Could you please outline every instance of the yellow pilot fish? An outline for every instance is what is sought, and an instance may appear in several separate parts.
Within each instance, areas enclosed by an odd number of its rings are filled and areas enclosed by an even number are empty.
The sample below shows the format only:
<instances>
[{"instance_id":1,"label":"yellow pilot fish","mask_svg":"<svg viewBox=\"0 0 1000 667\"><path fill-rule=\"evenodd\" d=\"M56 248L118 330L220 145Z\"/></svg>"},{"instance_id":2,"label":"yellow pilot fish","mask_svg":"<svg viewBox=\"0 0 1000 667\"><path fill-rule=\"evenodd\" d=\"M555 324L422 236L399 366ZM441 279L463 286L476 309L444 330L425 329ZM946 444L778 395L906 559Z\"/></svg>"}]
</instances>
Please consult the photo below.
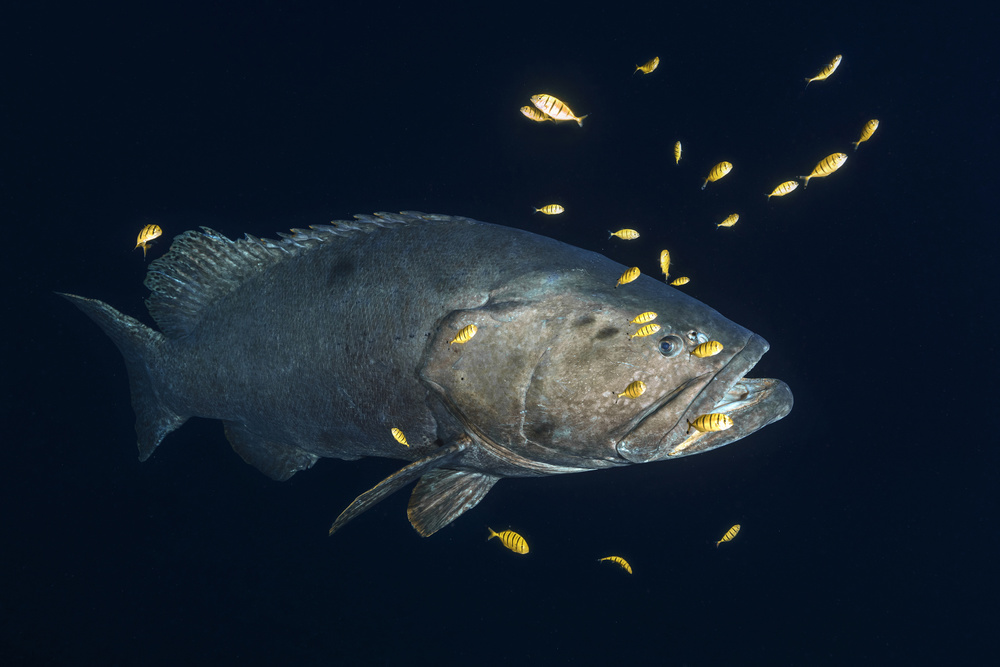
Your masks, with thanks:
<instances>
[{"instance_id":1,"label":"yellow pilot fish","mask_svg":"<svg viewBox=\"0 0 1000 667\"><path fill-rule=\"evenodd\" d=\"M810 179L819 177L820 178L828 176L838 170L847 160L848 156L842 153L834 153L821 160L815 167L810 175L806 176L800 176L799 178L804 179L803 187L806 188Z\"/></svg>"},{"instance_id":2,"label":"yellow pilot fish","mask_svg":"<svg viewBox=\"0 0 1000 667\"><path fill-rule=\"evenodd\" d=\"M629 574L631 575L633 573L630 564L623 558L619 556L609 556L607 557L599 558L597 562L610 561L617 564Z\"/></svg>"},{"instance_id":3,"label":"yellow pilot fish","mask_svg":"<svg viewBox=\"0 0 1000 667\"><path fill-rule=\"evenodd\" d=\"M478 327L474 324L470 324L460 330L456 336L449 342L449 346L454 343L463 344L469 341L478 331Z\"/></svg>"},{"instance_id":4,"label":"yellow pilot fish","mask_svg":"<svg viewBox=\"0 0 1000 667\"><path fill-rule=\"evenodd\" d=\"M401 430L396 427L391 428L391 433L395 440L401 444L405 446L409 447L408 443L405 436Z\"/></svg>"},{"instance_id":5,"label":"yellow pilot fish","mask_svg":"<svg viewBox=\"0 0 1000 667\"><path fill-rule=\"evenodd\" d=\"M675 164L679 164L681 158L682 150L682 145L680 141L677 141L674 146Z\"/></svg>"},{"instance_id":6,"label":"yellow pilot fish","mask_svg":"<svg viewBox=\"0 0 1000 667\"><path fill-rule=\"evenodd\" d=\"M660 262L661 270L665 276L665 280L669 278L670 252L666 249L661 251L660 258Z\"/></svg>"},{"instance_id":7,"label":"yellow pilot fish","mask_svg":"<svg viewBox=\"0 0 1000 667\"><path fill-rule=\"evenodd\" d=\"M736 524L729 529L725 534L716 544L717 548L721 543L731 541L737 534L740 530L741 526L740 524Z\"/></svg>"},{"instance_id":8,"label":"yellow pilot fish","mask_svg":"<svg viewBox=\"0 0 1000 667\"><path fill-rule=\"evenodd\" d=\"M642 313L638 315L629 322L632 324L644 324L653 320L657 318L657 313L651 311L647 311Z\"/></svg>"},{"instance_id":9,"label":"yellow pilot fish","mask_svg":"<svg viewBox=\"0 0 1000 667\"><path fill-rule=\"evenodd\" d=\"M646 386L644 382L638 380L632 382L626 387L625 391L618 395L619 398L623 396L634 399L642 395L646 391Z\"/></svg>"},{"instance_id":10,"label":"yellow pilot fish","mask_svg":"<svg viewBox=\"0 0 1000 667\"><path fill-rule=\"evenodd\" d=\"M657 56L642 65L636 66L635 72L641 71L645 74L648 74L655 70L658 66L661 59Z\"/></svg>"},{"instance_id":11,"label":"yellow pilot fish","mask_svg":"<svg viewBox=\"0 0 1000 667\"><path fill-rule=\"evenodd\" d=\"M732 170L733 166L729 161L722 161L714 166L706 178L704 183L701 189L704 190L708 183L717 181L727 175Z\"/></svg>"},{"instance_id":12,"label":"yellow pilot fish","mask_svg":"<svg viewBox=\"0 0 1000 667\"><path fill-rule=\"evenodd\" d=\"M711 413L704 414L695 419L694 422L688 421L688 432L693 428L701 432L716 432L726 430L733 426L733 421L729 416L724 413Z\"/></svg>"},{"instance_id":13,"label":"yellow pilot fish","mask_svg":"<svg viewBox=\"0 0 1000 667\"><path fill-rule=\"evenodd\" d=\"M587 115L577 117L567 105L556 97L546 94L537 94L530 97L530 100L535 107L556 121L562 121L575 120L582 128L583 122Z\"/></svg>"},{"instance_id":14,"label":"yellow pilot fish","mask_svg":"<svg viewBox=\"0 0 1000 667\"><path fill-rule=\"evenodd\" d=\"M143 227L139 233L137 239L137 243L134 249L141 247L145 258L148 247L152 242L154 240L161 236L163 232L160 226L154 224L150 224Z\"/></svg>"},{"instance_id":15,"label":"yellow pilot fish","mask_svg":"<svg viewBox=\"0 0 1000 667\"><path fill-rule=\"evenodd\" d=\"M739 219L739 214L733 213L727 217L727 218L717 225L717 227L731 227L736 224Z\"/></svg>"},{"instance_id":16,"label":"yellow pilot fish","mask_svg":"<svg viewBox=\"0 0 1000 667\"><path fill-rule=\"evenodd\" d=\"M487 527L490 533L488 540L497 537L506 548L518 554L527 554L529 551L529 546L523 537L517 533L511 530L506 530L498 533Z\"/></svg>"},{"instance_id":17,"label":"yellow pilot fish","mask_svg":"<svg viewBox=\"0 0 1000 667\"><path fill-rule=\"evenodd\" d=\"M782 197L797 189L798 185L798 182L794 180L789 180L778 185L767 197L768 201L773 196Z\"/></svg>"},{"instance_id":18,"label":"yellow pilot fish","mask_svg":"<svg viewBox=\"0 0 1000 667\"><path fill-rule=\"evenodd\" d=\"M858 141L853 143L855 152L859 145L865 141L869 140L879 126L879 120L873 119L867 122L864 127L861 135Z\"/></svg>"},{"instance_id":19,"label":"yellow pilot fish","mask_svg":"<svg viewBox=\"0 0 1000 667\"><path fill-rule=\"evenodd\" d=\"M720 353L724 348L723 344L718 341L709 341L699 345L692 350L690 354L699 358L704 358L714 356Z\"/></svg>"},{"instance_id":20,"label":"yellow pilot fish","mask_svg":"<svg viewBox=\"0 0 1000 667\"><path fill-rule=\"evenodd\" d=\"M548 204L541 207L534 208L534 212L540 212L546 215L558 215L563 213L565 209L562 205L556 204Z\"/></svg>"},{"instance_id":21,"label":"yellow pilot fish","mask_svg":"<svg viewBox=\"0 0 1000 667\"><path fill-rule=\"evenodd\" d=\"M673 286L682 286L687 284L691 281L689 277L683 276L685 277L680 277L669 283Z\"/></svg>"},{"instance_id":22,"label":"yellow pilot fish","mask_svg":"<svg viewBox=\"0 0 1000 667\"><path fill-rule=\"evenodd\" d=\"M839 66L842 59L842 55L838 55L828 64L814 77L805 79L807 88L812 81L824 80L833 74Z\"/></svg>"},{"instance_id":23,"label":"yellow pilot fish","mask_svg":"<svg viewBox=\"0 0 1000 667\"><path fill-rule=\"evenodd\" d=\"M644 337L655 334L657 332L661 329L660 325L656 324L646 324L636 331L633 335L629 336L630 340L636 337Z\"/></svg>"},{"instance_id":24,"label":"yellow pilot fish","mask_svg":"<svg viewBox=\"0 0 1000 667\"><path fill-rule=\"evenodd\" d=\"M553 119L538 109L532 106L525 105L520 108L521 113L526 117L536 122L553 121Z\"/></svg>"},{"instance_id":25,"label":"yellow pilot fish","mask_svg":"<svg viewBox=\"0 0 1000 667\"><path fill-rule=\"evenodd\" d=\"M632 267L622 274L617 283L615 287L632 282L638 278L640 274L640 271L638 267Z\"/></svg>"},{"instance_id":26,"label":"yellow pilot fish","mask_svg":"<svg viewBox=\"0 0 1000 667\"><path fill-rule=\"evenodd\" d=\"M621 229L614 232L609 232L609 238L613 237L617 237L624 240L633 240L638 238L639 234L636 230L630 229Z\"/></svg>"}]
</instances>

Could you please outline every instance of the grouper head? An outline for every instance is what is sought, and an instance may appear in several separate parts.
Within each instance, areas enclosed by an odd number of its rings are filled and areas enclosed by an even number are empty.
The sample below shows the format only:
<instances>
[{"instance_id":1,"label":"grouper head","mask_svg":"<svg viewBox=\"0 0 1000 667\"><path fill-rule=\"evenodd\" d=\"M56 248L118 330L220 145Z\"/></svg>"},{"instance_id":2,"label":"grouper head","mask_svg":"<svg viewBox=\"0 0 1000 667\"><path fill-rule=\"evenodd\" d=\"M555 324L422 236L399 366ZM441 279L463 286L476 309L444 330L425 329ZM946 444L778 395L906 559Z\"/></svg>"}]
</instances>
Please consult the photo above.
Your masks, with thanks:
<instances>
[{"instance_id":1,"label":"grouper head","mask_svg":"<svg viewBox=\"0 0 1000 667\"><path fill-rule=\"evenodd\" d=\"M778 380L745 377L770 346L760 337L678 290L648 276L616 287L617 277L627 268L595 254L579 267L528 273L493 291L487 303L477 308L453 312L443 321L422 371L422 378L437 393L476 443L476 454L462 463L510 476L555 474L662 460L709 451L742 438L789 413L793 398L786 384ZM690 426L701 414L726 413L734 424L726 430L705 433ZM630 323L638 314L653 311L660 329L651 335L634 336L642 325ZM698 358L691 351L706 341L721 341L724 350L715 356ZM466 344L448 344L448 340L469 323L479 327L476 336ZM623 394L633 381L642 381L646 391L633 399Z\"/></svg>"}]
</instances>

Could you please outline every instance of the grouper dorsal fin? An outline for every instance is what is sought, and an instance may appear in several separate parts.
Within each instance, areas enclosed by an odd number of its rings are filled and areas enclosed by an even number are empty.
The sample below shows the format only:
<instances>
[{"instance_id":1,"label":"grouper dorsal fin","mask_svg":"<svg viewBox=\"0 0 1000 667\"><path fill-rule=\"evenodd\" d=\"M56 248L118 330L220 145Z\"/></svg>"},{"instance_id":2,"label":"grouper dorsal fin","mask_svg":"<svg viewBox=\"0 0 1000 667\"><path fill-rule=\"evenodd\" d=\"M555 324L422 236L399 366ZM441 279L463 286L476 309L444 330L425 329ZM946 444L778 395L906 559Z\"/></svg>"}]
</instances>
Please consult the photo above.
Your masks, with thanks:
<instances>
[{"instance_id":1,"label":"grouper dorsal fin","mask_svg":"<svg viewBox=\"0 0 1000 667\"><path fill-rule=\"evenodd\" d=\"M231 292L248 279L265 271L274 264L350 235L370 233L380 228L426 221L469 221L464 218L409 212L399 214L379 213L372 215L357 215L353 221L340 220L307 229L293 229L291 234L279 233L280 240L261 239L248 235L244 239L233 240L205 226L199 231L188 231L175 238L167 254L151 263L144 285L152 292L146 302L149 312L165 335L170 338L184 337L194 329L208 306Z\"/></svg>"},{"instance_id":2,"label":"grouper dorsal fin","mask_svg":"<svg viewBox=\"0 0 1000 667\"><path fill-rule=\"evenodd\" d=\"M436 469L424 475L414 489L409 502L407 513L412 526L424 537L431 535L477 505L500 478L482 473L442 469Z\"/></svg>"}]
</instances>

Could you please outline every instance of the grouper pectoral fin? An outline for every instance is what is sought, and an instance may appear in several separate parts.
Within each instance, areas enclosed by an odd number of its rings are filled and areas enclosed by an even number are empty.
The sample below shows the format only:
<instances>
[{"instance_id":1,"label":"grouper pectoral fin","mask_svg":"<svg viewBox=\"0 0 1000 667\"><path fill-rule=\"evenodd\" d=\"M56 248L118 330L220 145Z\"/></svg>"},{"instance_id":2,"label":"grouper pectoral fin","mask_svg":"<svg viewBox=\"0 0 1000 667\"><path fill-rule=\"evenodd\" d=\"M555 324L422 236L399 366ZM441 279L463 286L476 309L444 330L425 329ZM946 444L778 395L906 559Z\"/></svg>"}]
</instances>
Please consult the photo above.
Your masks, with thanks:
<instances>
[{"instance_id":1,"label":"grouper pectoral fin","mask_svg":"<svg viewBox=\"0 0 1000 667\"><path fill-rule=\"evenodd\" d=\"M443 466L454 464L461 456L465 449L469 446L470 441L467 437L443 447L434 453L405 467L383 480L373 488L358 496L338 517L329 530L330 536L347 523L399 489L418 478L430 470Z\"/></svg>"},{"instance_id":2,"label":"grouper pectoral fin","mask_svg":"<svg viewBox=\"0 0 1000 667\"><path fill-rule=\"evenodd\" d=\"M477 505L500 478L482 473L440 469L435 469L424 475L414 489L410 499L407 512L409 520L418 533L425 537L429 536L450 523L462 514Z\"/></svg>"},{"instance_id":3,"label":"grouper pectoral fin","mask_svg":"<svg viewBox=\"0 0 1000 667\"><path fill-rule=\"evenodd\" d=\"M269 441L248 430L244 425L230 421L224 421L225 434L232 447L245 461L276 481L285 481L298 471L312 467L319 457L292 445Z\"/></svg>"}]
</instances>

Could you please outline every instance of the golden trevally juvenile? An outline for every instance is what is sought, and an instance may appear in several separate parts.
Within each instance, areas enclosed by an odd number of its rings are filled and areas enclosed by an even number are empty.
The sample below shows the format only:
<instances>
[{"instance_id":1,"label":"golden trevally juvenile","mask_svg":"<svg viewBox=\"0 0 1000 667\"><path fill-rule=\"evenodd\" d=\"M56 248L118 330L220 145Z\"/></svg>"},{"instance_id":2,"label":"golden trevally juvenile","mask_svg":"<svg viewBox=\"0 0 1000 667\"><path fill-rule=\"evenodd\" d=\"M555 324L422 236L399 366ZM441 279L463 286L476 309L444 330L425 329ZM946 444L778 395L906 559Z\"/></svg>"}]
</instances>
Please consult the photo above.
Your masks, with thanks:
<instances>
[{"instance_id":1,"label":"golden trevally juvenile","mask_svg":"<svg viewBox=\"0 0 1000 667\"><path fill-rule=\"evenodd\" d=\"M720 223L717 224L717 227L731 227L736 224L739 219L739 214L733 213L727 217Z\"/></svg>"},{"instance_id":2,"label":"golden trevally juvenile","mask_svg":"<svg viewBox=\"0 0 1000 667\"><path fill-rule=\"evenodd\" d=\"M449 343L449 345L456 343L463 344L469 341L472 337L476 335L478 328L476 324L471 324L462 328L454 338Z\"/></svg>"},{"instance_id":3,"label":"golden trevally juvenile","mask_svg":"<svg viewBox=\"0 0 1000 667\"><path fill-rule=\"evenodd\" d=\"M805 79L806 83L806 88L813 81L825 80L835 72L841 62L842 58L842 55L838 55L828 64L814 77Z\"/></svg>"},{"instance_id":4,"label":"golden trevally juvenile","mask_svg":"<svg viewBox=\"0 0 1000 667\"><path fill-rule=\"evenodd\" d=\"M661 251L660 258L660 262L661 270L665 277L665 280L669 278L670 254L668 250L665 249Z\"/></svg>"},{"instance_id":5,"label":"golden trevally juvenile","mask_svg":"<svg viewBox=\"0 0 1000 667\"><path fill-rule=\"evenodd\" d=\"M629 322L635 324L644 324L652 321L658 316L657 313L651 311L647 311L638 315Z\"/></svg>"},{"instance_id":6,"label":"golden trevally juvenile","mask_svg":"<svg viewBox=\"0 0 1000 667\"><path fill-rule=\"evenodd\" d=\"M871 119L865 125L858 141L853 142L854 150L856 151L859 145L865 141L869 140L879 126L879 119Z\"/></svg>"},{"instance_id":7,"label":"golden trevally juvenile","mask_svg":"<svg viewBox=\"0 0 1000 667\"><path fill-rule=\"evenodd\" d=\"M577 117L568 106L556 97L546 94L538 94L531 96L530 100L535 107L552 118L553 120L562 121L575 120L582 128L583 122L587 115Z\"/></svg>"},{"instance_id":8,"label":"golden trevally juvenile","mask_svg":"<svg viewBox=\"0 0 1000 667\"><path fill-rule=\"evenodd\" d=\"M137 237L137 243L134 249L143 248L144 258L147 252L148 246L163 233L161 227L155 224L148 224L142 228Z\"/></svg>"},{"instance_id":9,"label":"golden trevally juvenile","mask_svg":"<svg viewBox=\"0 0 1000 667\"><path fill-rule=\"evenodd\" d=\"M623 273L615 286L616 289L618 285L623 285L634 281L640 276L640 271L638 267L632 267Z\"/></svg>"},{"instance_id":10,"label":"golden trevally juvenile","mask_svg":"<svg viewBox=\"0 0 1000 667\"><path fill-rule=\"evenodd\" d=\"M704 183L701 189L704 190L708 183L717 181L727 175L732 170L733 166L729 161L723 161L713 166L713 167L706 178Z\"/></svg>"},{"instance_id":11,"label":"golden trevally juvenile","mask_svg":"<svg viewBox=\"0 0 1000 667\"><path fill-rule=\"evenodd\" d=\"M399 428L393 427L390 432L396 441L405 446L410 447L403 432Z\"/></svg>"},{"instance_id":12,"label":"golden trevally juvenile","mask_svg":"<svg viewBox=\"0 0 1000 667\"><path fill-rule=\"evenodd\" d=\"M675 164L679 164L681 158L682 152L682 146L681 141L678 140L674 146L674 150Z\"/></svg>"},{"instance_id":13,"label":"golden trevally juvenile","mask_svg":"<svg viewBox=\"0 0 1000 667\"><path fill-rule=\"evenodd\" d=\"M731 541L737 534L740 531L741 525L737 524L732 526L716 544L717 548L721 543Z\"/></svg>"},{"instance_id":14,"label":"golden trevally juvenile","mask_svg":"<svg viewBox=\"0 0 1000 667\"><path fill-rule=\"evenodd\" d=\"M682 276L669 283L673 286L680 286L688 284L690 281L690 277Z\"/></svg>"},{"instance_id":15,"label":"golden trevally juvenile","mask_svg":"<svg viewBox=\"0 0 1000 667\"><path fill-rule=\"evenodd\" d=\"M599 558L597 562L609 561L617 564L629 574L631 575L633 573L630 564L623 558L619 556L609 556L607 557Z\"/></svg>"},{"instance_id":16,"label":"golden trevally juvenile","mask_svg":"<svg viewBox=\"0 0 1000 667\"><path fill-rule=\"evenodd\" d=\"M654 323L652 324L647 324L638 329L635 333L628 337L629 339L649 336L654 334L661 329L660 325Z\"/></svg>"},{"instance_id":17,"label":"golden trevally juvenile","mask_svg":"<svg viewBox=\"0 0 1000 667\"><path fill-rule=\"evenodd\" d=\"M520 535L512 530L506 530L498 533L487 527L490 533L488 540L497 537L506 548L518 554L526 554L530 551L526 540Z\"/></svg>"},{"instance_id":18,"label":"golden trevally juvenile","mask_svg":"<svg viewBox=\"0 0 1000 667\"><path fill-rule=\"evenodd\" d=\"M714 356L723 351L724 347L721 342L712 340L701 344L692 350L690 354L699 358L705 358Z\"/></svg>"},{"instance_id":19,"label":"golden trevally juvenile","mask_svg":"<svg viewBox=\"0 0 1000 667\"><path fill-rule=\"evenodd\" d=\"M520 109L521 113L526 117L537 122L551 121L555 120L533 106L524 105Z\"/></svg>"},{"instance_id":20,"label":"golden trevally juvenile","mask_svg":"<svg viewBox=\"0 0 1000 667\"><path fill-rule=\"evenodd\" d=\"M621 229L614 232L609 232L609 238L613 237L617 237L624 240L633 240L638 238L640 233L635 230L631 229Z\"/></svg>"},{"instance_id":21,"label":"golden trevally juvenile","mask_svg":"<svg viewBox=\"0 0 1000 667\"><path fill-rule=\"evenodd\" d=\"M622 393L618 394L619 398L623 396L633 399L637 398L645 392L646 388L646 384L639 380L637 380L630 383Z\"/></svg>"},{"instance_id":22,"label":"golden trevally juvenile","mask_svg":"<svg viewBox=\"0 0 1000 667\"><path fill-rule=\"evenodd\" d=\"M693 421L688 420L688 432L693 428L703 433L723 431L732 427L734 422L726 413L710 413L701 415Z\"/></svg>"},{"instance_id":23,"label":"golden trevally juvenile","mask_svg":"<svg viewBox=\"0 0 1000 667\"><path fill-rule=\"evenodd\" d=\"M789 180L778 185L767 197L768 201L773 196L782 197L798 188L798 182L794 180Z\"/></svg>"},{"instance_id":24,"label":"golden trevally juvenile","mask_svg":"<svg viewBox=\"0 0 1000 667\"><path fill-rule=\"evenodd\" d=\"M563 213L565 209L562 205L556 204L548 204L541 207L535 207L533 212L540 212L546 215L558 215Z\"/></svg>"},{"instance_id":25,"label":"golden trevally juvenile","mask_svg":"<svg viewBox=\"0 0 1000 667\"><path fill-rule=\"evenodd\" d=\"M660 60L661 59L657 56L648 61L642 65L638 65L633 73L641 71L645 74L648 74L652 72L658 67Z\"/></svg>"},{"instance_id":26,"label":"golden trevally juvenile","mask_svg":"<svg viewBox=\"0 0 1000 667\"><path fill-rule=\"evenodd\" d=\"M826 177L839 169L847 160L848 156L843 153L835 153L826 157L815 166L811 174L807 176L801 176L798 178L803 179L803 188L806 188L810 179Z\"/></svg>"}]
</instances>

